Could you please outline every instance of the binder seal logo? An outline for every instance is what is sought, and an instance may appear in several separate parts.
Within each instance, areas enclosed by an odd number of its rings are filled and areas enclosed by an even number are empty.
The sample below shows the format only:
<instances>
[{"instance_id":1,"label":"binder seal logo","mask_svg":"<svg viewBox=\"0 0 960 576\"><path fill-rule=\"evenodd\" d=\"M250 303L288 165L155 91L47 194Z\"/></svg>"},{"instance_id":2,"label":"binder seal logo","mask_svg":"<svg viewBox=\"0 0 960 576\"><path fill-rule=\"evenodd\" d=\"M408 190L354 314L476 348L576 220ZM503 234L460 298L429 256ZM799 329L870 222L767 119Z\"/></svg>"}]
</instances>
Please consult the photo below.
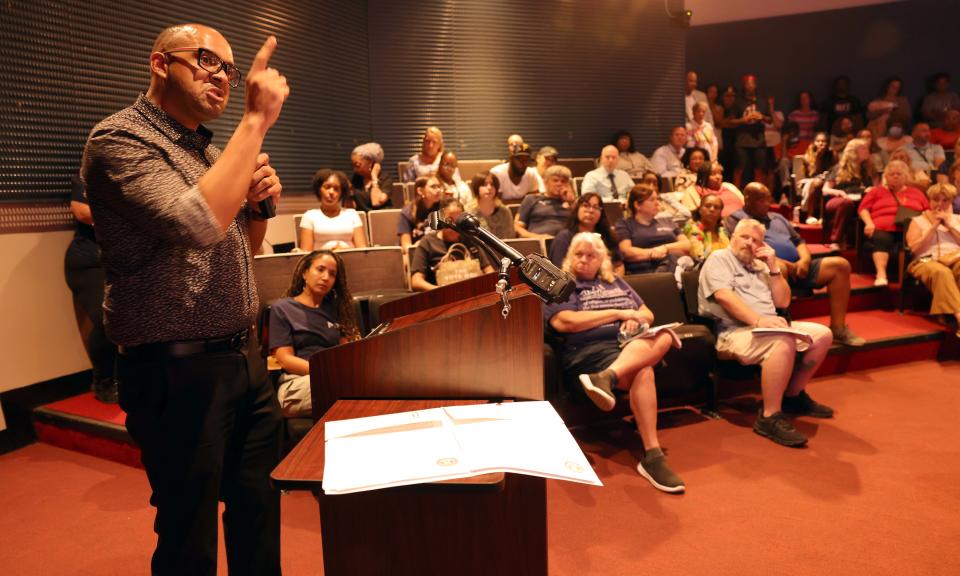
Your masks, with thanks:
<instances>
[{"instance_id":1,"label":"binder seal logo","mask_svg":"<svg viewBox=\"0 0 960 576\"><path fill-rule=\"evenodd\" d=\"M444 457L446 458L441 458L437 460L437 465L444 467L453 466L458 464L458 459L453 457Z\"/></svg>"},{"instance_id":2,"label":"binder seal logo","mask_svg":"<svg viewBox=\"0 0 960 576\"><path fill-rule=\"evenodd\" d=\"M565 461L565 467L569 470L573 472L578 474L583 473L584 469L580 464L572 461Z\"/></svg>"}]
</instances>

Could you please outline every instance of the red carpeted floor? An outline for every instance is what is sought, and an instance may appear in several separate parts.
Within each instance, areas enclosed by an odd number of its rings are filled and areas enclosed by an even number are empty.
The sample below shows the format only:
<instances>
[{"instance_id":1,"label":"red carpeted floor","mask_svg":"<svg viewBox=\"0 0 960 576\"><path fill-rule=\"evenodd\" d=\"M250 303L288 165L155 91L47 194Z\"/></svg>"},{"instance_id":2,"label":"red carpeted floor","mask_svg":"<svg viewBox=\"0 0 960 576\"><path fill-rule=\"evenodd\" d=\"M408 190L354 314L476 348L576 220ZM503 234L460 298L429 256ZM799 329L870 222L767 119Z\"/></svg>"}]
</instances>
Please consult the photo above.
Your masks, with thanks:
<instances>
[{"instance_id":1,"label":"red carpeted floor","mask_svg":"<svg viewBox=\"0 0 960 576\"><path fill-rule=\"evenodd\" d=\"M69 414L120 426L124 426L126 415L117 404L107 404L96 400L92 392L88 392L79 395L45 405L45 408Z\"/></svg>"},{"instance_id":2,"label":"red carpeted floor","mask_svg":"<svg viewBox=\"0 0 960 576\"><path fill-rule=\"evenodd\" d=\"M955 420L960 408L960 364L925 361L815 380L809 389L814 397L837 408L837 418L828 421L798 420L798 427L812 437L809 449L786 449L751 433L756 398L741 397L723 407L724 421L703 420L687 410L661 414L661 438L675 470L686 480L688 493L678 496L659 493L633 470L642 447L632 429L622 422L575 431L606 486L601 488L548 481L549 558L551 575L666 575L785 574L953 575L960 573L960 513L960 452L955 441ZM141 470L39 443L0 457L0 534L0 573L7 575L100 575L146 573L153 540L147 482ZM296 493L283 496L283 563L286 576L322 574L318 510L310 495Z\"/></svg>"}]
</instances>

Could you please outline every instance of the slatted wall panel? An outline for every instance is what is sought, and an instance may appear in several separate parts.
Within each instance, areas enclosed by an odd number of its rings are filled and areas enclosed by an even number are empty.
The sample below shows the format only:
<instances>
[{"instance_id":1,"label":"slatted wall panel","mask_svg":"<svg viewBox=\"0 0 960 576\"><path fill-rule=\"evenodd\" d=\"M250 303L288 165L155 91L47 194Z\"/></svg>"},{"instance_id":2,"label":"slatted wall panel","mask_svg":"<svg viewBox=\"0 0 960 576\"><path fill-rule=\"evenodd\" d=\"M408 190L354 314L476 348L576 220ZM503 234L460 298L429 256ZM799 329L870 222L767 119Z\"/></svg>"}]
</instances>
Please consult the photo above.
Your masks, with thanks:
<instances>
[{"instance_id":1,"label":"slatted wall panel","mask_svg":"<svg viewBox=\"0 0 960 576\"><path fill-rule=\"evenodd\" d=\"M264 149L269 153L289 193L308 191L312 174L321 166L349 167L349 152L356 144L370 139L370 113L366 2L360 1L310 0L166 1L161 8L156 3L101 0L5 0L0 7L0 203L64 203L69 196L71 175L78 169L84 142L91 127L102 118L131 103L149 84L147 61L153 40L162 28L186 20L199 21L219 29L231 43L237 65L245 71L266 35L276 34L280 43L272 64L287 76L293 90L279 121L269 133ZM243 88L235 90L225 115L207 126L215 131L215 144L224 147L243 111ZM0 222L0 231L24 231L24 212L18 212L15 228ZM37 219L37 229L50 229L50 218Z\"/></svg>"},{"instance_id":2,"label":"slatted wall panel","mask_svg":"<svg viewBox=\"0 0 960 576\"><path fill-rule=\"evenodd\" d=\"M535 149L547 144L557 147L563 156L596 156L615 130L627 127L634 135L639 149L647 154L664 142L670 127L682 119L685 29L667 15L664 0L527 0L423 0L413 3L369 0L369 11L373 136L384 145L390 167L418 151L423 128L434 123L444 131L446 144L465 159L503 158L507 134L519 131ZM667 2L673 11L682 9L682 2Z\"/></svg>"}]
</instances>

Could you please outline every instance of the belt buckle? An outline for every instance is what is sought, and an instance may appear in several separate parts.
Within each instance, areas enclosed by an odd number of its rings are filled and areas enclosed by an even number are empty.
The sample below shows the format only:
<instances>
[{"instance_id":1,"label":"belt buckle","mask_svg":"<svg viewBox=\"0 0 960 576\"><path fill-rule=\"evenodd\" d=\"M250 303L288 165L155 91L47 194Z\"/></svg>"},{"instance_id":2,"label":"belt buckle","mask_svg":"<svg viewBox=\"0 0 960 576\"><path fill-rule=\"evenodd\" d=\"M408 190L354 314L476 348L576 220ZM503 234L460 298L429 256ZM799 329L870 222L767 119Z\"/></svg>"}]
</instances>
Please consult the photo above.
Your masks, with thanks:
<instances>
[{"instance_id":1,"label":"belt buckle","mask_svg":"<svg viewBox=\"0 0 960 576\"><path fill-rule=\"evenodd\" d=\"M229 343L231 348L235 350L239 350L244 347L247 343L248 339L248 335L247 331L241 331L231 336Z\"/></svg>"}]
</instances>

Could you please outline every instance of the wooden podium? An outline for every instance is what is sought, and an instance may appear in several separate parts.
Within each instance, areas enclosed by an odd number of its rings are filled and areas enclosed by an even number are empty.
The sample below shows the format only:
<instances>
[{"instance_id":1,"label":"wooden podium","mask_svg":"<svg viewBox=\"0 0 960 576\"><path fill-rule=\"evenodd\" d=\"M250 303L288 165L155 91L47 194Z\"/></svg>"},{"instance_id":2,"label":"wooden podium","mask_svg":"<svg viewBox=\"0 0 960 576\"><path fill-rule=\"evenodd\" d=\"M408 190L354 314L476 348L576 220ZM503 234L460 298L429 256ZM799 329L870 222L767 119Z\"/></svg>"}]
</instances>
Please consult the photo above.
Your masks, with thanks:
<instances>
[{"instance_id":1,"label":"wooden podium","mask_svg":"<svg viewBox=\"0 0 960 576\"><path fill-rule=\"evenodd\" d=\"M511 296L512 311L505 320L501 315L500 297L494 293L496 274L491 274L398 301L380 310L389 323L379 335L319 352L310 358L313 417L318 423L271 474L276 486L285 489L310 489L316 491L320 507L325 575L354 575L509 574L546 576L547 572L545 479L511 474L489 474L461 480L331 496L322 494L323 452L323 421L490 400L543 400L542 302L524 286L516 286Z\"/></svg>"}]
</instances>

